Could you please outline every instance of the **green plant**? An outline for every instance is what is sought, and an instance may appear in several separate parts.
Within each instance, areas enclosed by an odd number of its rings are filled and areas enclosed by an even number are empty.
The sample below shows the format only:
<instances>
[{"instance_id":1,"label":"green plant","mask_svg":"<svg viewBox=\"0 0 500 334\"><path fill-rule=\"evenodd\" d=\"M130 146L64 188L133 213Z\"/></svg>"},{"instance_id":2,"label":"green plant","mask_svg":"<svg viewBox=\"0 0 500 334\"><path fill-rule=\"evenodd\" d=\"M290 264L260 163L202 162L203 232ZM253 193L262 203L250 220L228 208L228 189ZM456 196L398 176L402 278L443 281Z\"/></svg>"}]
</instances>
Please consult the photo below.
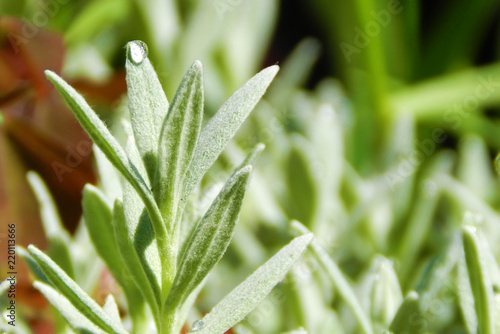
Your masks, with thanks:
<instances>
[{"instance_id":1,"label":"green plant","mask_svg":"<svg viewBox=\"0 0 500 334\"><path fill-rule=\"evenodd\" d=\"M183 213L195 200L190 195L262 96L278 71L278 66L272 66L261 71L230 97L202 130L204 96L202 65L197 60L186 73L171 104L167 101L155 72L147 57L147 46L138 40L127 44L127 59L126 63L130 116L133 131L124 150L79 93L53 72L47 71L46 76L54 85L98 148L96 152L98 160L102 153L123 177L123 198L112 198L90 184L85 187L83 199L84 218L91 241L125 293L134 331L142 334L150 329L149 317L144 306L148 305L158 333L179 333L187 314L208 275L226 251L239 215L252 170L252 165L264 145L258 145L232 174L206 213L187 233ZM110 295L102 308L71 278L72 274L61 265L64 261L53 260L31 244L25 258L41 271L35 286L65 318L74 330L81 333L125 333L114 298ZM192 330L201 333L223 333L243 319L271 290L284 276L306 248L313 237L310 233L293 240L217 304ZM110 173L101 161L101 178ZM67 243L67 236L60 234L61 244Z\"/></svg>"}]
</instances>

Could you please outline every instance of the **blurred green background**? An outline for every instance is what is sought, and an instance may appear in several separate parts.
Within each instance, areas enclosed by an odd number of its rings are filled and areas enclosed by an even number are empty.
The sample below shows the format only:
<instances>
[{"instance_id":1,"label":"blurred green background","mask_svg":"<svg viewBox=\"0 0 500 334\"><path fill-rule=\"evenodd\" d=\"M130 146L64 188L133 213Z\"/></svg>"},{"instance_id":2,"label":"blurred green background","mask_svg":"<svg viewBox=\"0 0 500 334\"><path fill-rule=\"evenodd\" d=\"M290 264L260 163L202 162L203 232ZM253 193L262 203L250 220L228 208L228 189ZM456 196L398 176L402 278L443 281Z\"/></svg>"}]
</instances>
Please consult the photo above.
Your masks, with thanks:
<instances>
[{"instance_id":1,"label":"blurred green background","mask_svg":"<svg viewBox=\"0 0 500 334\"><path fill-rule=\"evenodd\" d=\"M433 282L433 263L452 278L457 257L450 256L465 213L470 211L479 217L495 256L500 256L499 181L494 169L494 158L500 147L500 124L499 1L440 1L357 0L349 2L326 0L297 1L253 0L109 0L78 1L60 0L0 0L0 203L0 240L6 240L6 221L19 223L18 241L22 246L31 243L49 247L39 216L37 203L26 181L26 171L35 170L44 178L55 198L66 228L73 235L81 218L81 189L86 182L98 183L88 138L42 74L46 68L59 73L81 92L120 139L124 137L119 117L126 117L125 44L131 40L144 40L149 47L149 56L170 100L184 72L196 58L204 63L207 119L226 98L261 68L277 63L282 67L279 75L266 95L202 185L199 197L208 202L240 157L258 142L266 143L233 245L197 305L205 313L214 301L288 240L288 220L299 219L317 236L360 292L368 274L391 267L397 275L399 299L411 290L437 297L444 287ZM329 333L325 323L348 333L357 331L331 286L320 283L299 289L290 289L291 283L284 283L282 288L293 303L281 303L260 320L246 320L257 333L272 333L304 326L312 333ZM445 303L439 313L432 313L427 327L428 332L464 332L465 325L458 303ZM39 311L44 302L34 298L28 273L21 275L22 298L28 304L25 316L36 333L51 332L51 321ZM389 318L376 317L381 324L392 319L393 309ZM252 319L260 319L258 309Z\"/></svg>"}]
</instances>

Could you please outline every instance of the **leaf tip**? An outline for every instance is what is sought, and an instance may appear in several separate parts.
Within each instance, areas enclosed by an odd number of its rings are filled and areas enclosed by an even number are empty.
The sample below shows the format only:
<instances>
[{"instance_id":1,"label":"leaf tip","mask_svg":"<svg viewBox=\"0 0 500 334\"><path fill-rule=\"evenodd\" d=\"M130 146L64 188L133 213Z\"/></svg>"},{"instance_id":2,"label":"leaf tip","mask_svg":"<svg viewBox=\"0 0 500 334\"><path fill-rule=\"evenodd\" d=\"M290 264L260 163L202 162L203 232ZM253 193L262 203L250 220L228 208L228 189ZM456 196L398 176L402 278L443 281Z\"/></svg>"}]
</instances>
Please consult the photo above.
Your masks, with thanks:
<instances>
[{"instance_id":1,"label":"leaf tip","mask_svg":"<svg viewBox=\"0 0 500 334\"><path fill-rule=\"evenodd\" d=\"M47 70L44 71L44 73L47 79L52 82L56 80L57 80L58 76L59 77L56 73L52 71L47 69Z\"/></svg>"},{"instance_id":2,"label":"leaf tip","mask_svg":"<svg viewBox=\"0 0 500 334\"><path fill-rule=\"evenodd\" d=\"M244 167L240 169L238 173L241 174L250 174L252 172L253 168L253 166L251 165L248 165L244 166Z\"/></svg>"},{"instance_id":3,"label":"leaf tip","mask_svg":"<svg viewBox=\"0 0 500 334\"><path fill-rule=\"evenodd\" d=\"M259 143L254 147L256 148L254 150L258 153L262 152L265 148L266 147L264 143Z\"/></svg>"},{"instance_id":4,"label":"leaf tip","mask_svg":"<svg viewBox=\"0 0 500 334\"><path fill-rule=\"evenodd\" d=\"M304 234L304 235L300 237L304 242L304 243L308 244L312 241L314 236L312 232L308 232L310 233Z\"/></svg>"},{"instance_id":5,"label":"leaf tip","mask_svg":"<svg viewBox=\"0 0 500 334\"><path fill-rule=\"evenodd\" d=\"M194 70L201 72L203 69L203 65L201 61L199 60L195 60L192 65L191 68Z\"/></svg>"}]
</instances>

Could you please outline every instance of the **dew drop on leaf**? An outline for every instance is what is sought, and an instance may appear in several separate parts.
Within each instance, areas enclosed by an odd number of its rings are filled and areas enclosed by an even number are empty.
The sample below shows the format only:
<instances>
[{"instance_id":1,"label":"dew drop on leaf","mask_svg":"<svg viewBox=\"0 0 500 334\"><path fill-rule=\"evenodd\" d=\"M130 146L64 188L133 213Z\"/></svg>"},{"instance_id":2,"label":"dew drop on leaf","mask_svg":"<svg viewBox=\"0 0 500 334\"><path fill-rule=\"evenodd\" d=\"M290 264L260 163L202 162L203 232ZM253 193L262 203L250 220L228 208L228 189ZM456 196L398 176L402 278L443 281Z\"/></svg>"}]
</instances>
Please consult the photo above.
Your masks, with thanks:
<instances>
[{"instance_id":1,"label":"dew drop on leaf","mask_svg":"<svg viewBox=\"0 0 500 334\"><path fill-rule=\"evenodd\" d=\"M132 63L136 65L140 65L147 57L148 53L148 49L147 45L143 42L139 40L134 40L136 41L132 41L127 44L127 57Z\"/></svg>"},{"instance_id":2,"label":"dew drop on leaf","mask_svg":"<svg viewBox=\"0 0 500 334\"><path fill-rule=\"evenodd\" d=\"M191 329L191 332L195 332L199 331L203 328L204 324L202 320L198 320L194 322Z\"/></svg>"}]
</instances>

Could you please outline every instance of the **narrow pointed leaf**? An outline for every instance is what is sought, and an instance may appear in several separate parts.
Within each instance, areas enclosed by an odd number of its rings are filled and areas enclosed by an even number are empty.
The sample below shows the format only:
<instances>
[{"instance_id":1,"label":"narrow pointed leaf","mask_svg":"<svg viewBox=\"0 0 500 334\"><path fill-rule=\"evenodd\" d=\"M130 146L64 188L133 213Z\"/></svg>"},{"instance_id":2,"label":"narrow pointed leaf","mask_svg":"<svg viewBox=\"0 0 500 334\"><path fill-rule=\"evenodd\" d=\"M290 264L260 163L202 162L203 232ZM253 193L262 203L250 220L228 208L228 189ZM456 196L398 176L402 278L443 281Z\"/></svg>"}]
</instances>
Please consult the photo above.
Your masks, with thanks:
<instances>
[{"instance_id":1,"label":"narrow pointed leaf","mask_svg":"<svg viewBox=\"0 0 500 334\"><path fill-rule=\"evenodd\" d=\"M46 185L38 174L32 171L27 173L28 181L37 199L44 229L45 232L49 241L49 247L48 254L70 277L74 278L74 270L69 247L70 237L63 225L55 202L49 190Z\"/></svg>"},{"instance_id":2,"label":"narrow pointed leaf","mask_svg":"<svg viewBox=\"0 0 500 334\"><path fill-rule=\"evenodd\" d=\"M231 292L220 302L214 307L210 313L203 318L204 327L197 333L202 334L222 334L239 322L248 314L267 296L274 286L280 282L295 262L303 253L313 238L312 234L306 234L295 239L282 249Z\"/></svg>"},{"instance_id":3,"label":"narrow pointed leaf","mask_svg":"<svg viewBox=\"0 0 500 334\"><path fill-rule=\"evenodd\" d=\"M224 187L207 212L198 224L188 243L185 251L179 263L179 268L170 293L165 305L169 307L175 307L179 304L184 302L189 295L204 279L222 257L226 250L231 240L234 229L240 213L250 174L252 169L251 166L247 166L237 172L229 179Z\"/></svg>"},{"instance_id":4,"label":"narrow pointed leaf","mask_svg":"<svg viewBox=\"0 0 500 334\"><path fill-rule=\"evenodd\" d=\"M152 228L150 219L144 207L135 192L127 182L124 186L124 193L123 204L126 224L128 232L128 238L136 253L141 262L141 266L147 275L149 284L160 292L160 288L162 281L162 260L167 254L160 254L154 232ZM170 266L170 262L165 265Z\"/></svg>"},{"instance_id":5,"label":"narrow pointed leaf","mask_svg":"<svg viewBox=\"0 0 500 334\"><path fill-rule=\"evenodd\" d=\"M115 167L131 184L138 193L146 206L151 216L155 230L158 236L165 235L165 230L160 213L153 196L145 181L134 165L130 161L122 148L99 117L95 113L80 94L56 74L50 71L45 71L46 76L53 84L75 115L81 125L86 131L93 141L101 150Z\"/></svg>"},{"instance_id":6,"label":"narrow pointed leaf","mask_svg":"<svg viewBox=\"0 0 500 334\"><path fill-rule=\"evenodd\" d=\"M31 273L32 274L33 274L35 279L44 283L49 284L51 283L49 281L36 262L31 256L25 248L21 246L16 246L16 254L20 256L28 267Z\"/></svg>"},{"instance_id":7,"label":"narrow pointed leaf","mask_svg":"<svg viewBox=\"0 0 500 334\"><path fill-rule=\"evenodd\" d=\"M155 197L165 220L174 225L177 221L177 213L178 203L182 195L185 176L200 132L203 115L203 76L201 63L197 60L186 73L178 89L162 127L158 147L158 167L154 184ZM172 231L174 226L168 226Z\"/></svg>"},{"instance_id":8,"label":"narrow pointed leaf","mask_svg":"<svg viewBox=\"0 0 500 334\"><path fill-rule=\"evenodd\" d=\"M198 183L206 172L214 163L225 147L227 143L234 135L264 94L267 88L279 70L278 66L274 65L263 70L256 75L243 86L234 93L222 106L201 132L187 176L184 197L187 197Z\"/></svg>"},{"instance_id":9,"label":"narrow pointed leaf","mask_svg":"<svg viewBox=\"0 0 500 334\"><path fill-rule=\"evenodd\" d=\"M478 237L476 233L476 228L471 226L464 226L462 229L463 244L467 269L474 300L475 309L477 317L478 332L484 334L490 334L495 332L495 316L494 295L493 288L487 261L487 257L484 253Z\"/></svg>"},{"instance_id":10,"label":"narrow pointed leaf","mask_svg":"<svg viewBox=\"0 0 500 334\"><path fill-rule=\"evenodd\" d=\"M391 332L396 333L402 333L415 334L424 333L425 328L422 324L422 319L424 319L423 313L422 313L418 294L414 291L412 291L404 298L403 302L396 313L393 319L389 328Z\"/></svg>"},{"instance_id":11,"label":"narrow pointed leaf","mask_svg":"<svg viewBox=\"0 0 500 334\"><path fill-rule=\"evenodd\" d=\"M114 320L118 323L122 323L121 322L118 305L117 305L114 297L111 294L106 297L105 303L103 307L103 311L107 314Z\"/></svg>"},{"instance_id":12,"label":"narrow pointed leaf","mask_svg":"<svg viewBox=\"0 0 500 334\"><path fill-rule=\"evenodd\" d=\"M316 240L313 240L310 245L311 252L328 275L336 287L338 292L353 313L360 325L362 332L368 334L373 334L372 326L368 317L364 312L363 309L358 300L355 293L342 273L340 269L335 262L331 259L327 253ZM292 224L293 229L303 234L309 233L309 230L304 226L298 222L294 221Z\"/></svg>"},{"instance_id":13,"label":"narrow pointed leaf","mask_svg":"<svg viewBox=\"0 0 500 334\"><path fill-rule=\"evenodd\" d=\"M81 313L101 329L108 332L121 333L126 333L120 324L115 323L108 315L107 316L96 302L89 296L59 267L46 255L33 245L28 246L28 250L33 258L54 287Z\"/></svg>"},{"instance_id":14,"label":"narrow pointed leaf","mask_svg":"<svg viewBox=\"0 0 500 334\"><path fill-rule=\"evenodd\" d=\"M93 333L94 334L105 334L107 332L98 327L81 313L69 300L50 286L40 282L35 282L34 287L42 293L52 306L56 308L68 322L73 329L78 333L87 334Z\"/></svg>"},{"instance_id":15,"label":"narrow pointed leaf","mask_svg":"<svg viewBox=\"0 0 500 334\"><path fill-rule=\"evenodd\" d=\"M107 267L123 289L136 296L139 292L125 265L124 260L121 255L118 246L113 225L113 217L111 209L100 190L89 184L84 187L83 194L82 204L85 223L91 240L94 245L97 252L104 261Z\"/></svg>"},{"instance_id":16,"label":"narrow pointed leaf","mask_svg":"<svg viewBox=\"0 0 500 334\"><path fill-rule=\"evenodd\" d=\"M475 308L474 298L471 286L465 258L465 254L462 247L460 250L461 254L461 258L458 262L457 269L457 279L459 302L460 308L465 325L469 333L477 333L478 321L476 313Z\"/></svg>"},{"instance_id":17,"label":"narrow pointed leaf","mask_svg":"<svg viewBox=\"0 0 500 334\"><path fill-rule=\"evenodd\" d=\"M169 106L167 99L154 69L147 57L143 57L142 61L138 62L133 60L137 52L145 52L146 45L139 41L132 41L127 44L126 76L127 88L127 93L129 100L130 117L136 143L150 179L152 180L156 171L158 139L160 135L160 128L167 114Z\"/></svg>"},{"instance_id":18,"label":"narrow pointed leaf","mask_svg":"<svg viewBox=\"0 0 500 334\"><path fill-rule=\"evenodd\" d=\"M113 225L115 229L115 233L118 246L121 255L127 268L129 273L132 277L137 285L141 287L141 291L151 308L156 320L157 320L159 315L160 296L159 285L150 284L150 280L144 269L140 259L133 244L134 236L134 232L129 229L125 216L123 203L117 199L114 204L113 213Z\"/></svg>"}]
</instances>

